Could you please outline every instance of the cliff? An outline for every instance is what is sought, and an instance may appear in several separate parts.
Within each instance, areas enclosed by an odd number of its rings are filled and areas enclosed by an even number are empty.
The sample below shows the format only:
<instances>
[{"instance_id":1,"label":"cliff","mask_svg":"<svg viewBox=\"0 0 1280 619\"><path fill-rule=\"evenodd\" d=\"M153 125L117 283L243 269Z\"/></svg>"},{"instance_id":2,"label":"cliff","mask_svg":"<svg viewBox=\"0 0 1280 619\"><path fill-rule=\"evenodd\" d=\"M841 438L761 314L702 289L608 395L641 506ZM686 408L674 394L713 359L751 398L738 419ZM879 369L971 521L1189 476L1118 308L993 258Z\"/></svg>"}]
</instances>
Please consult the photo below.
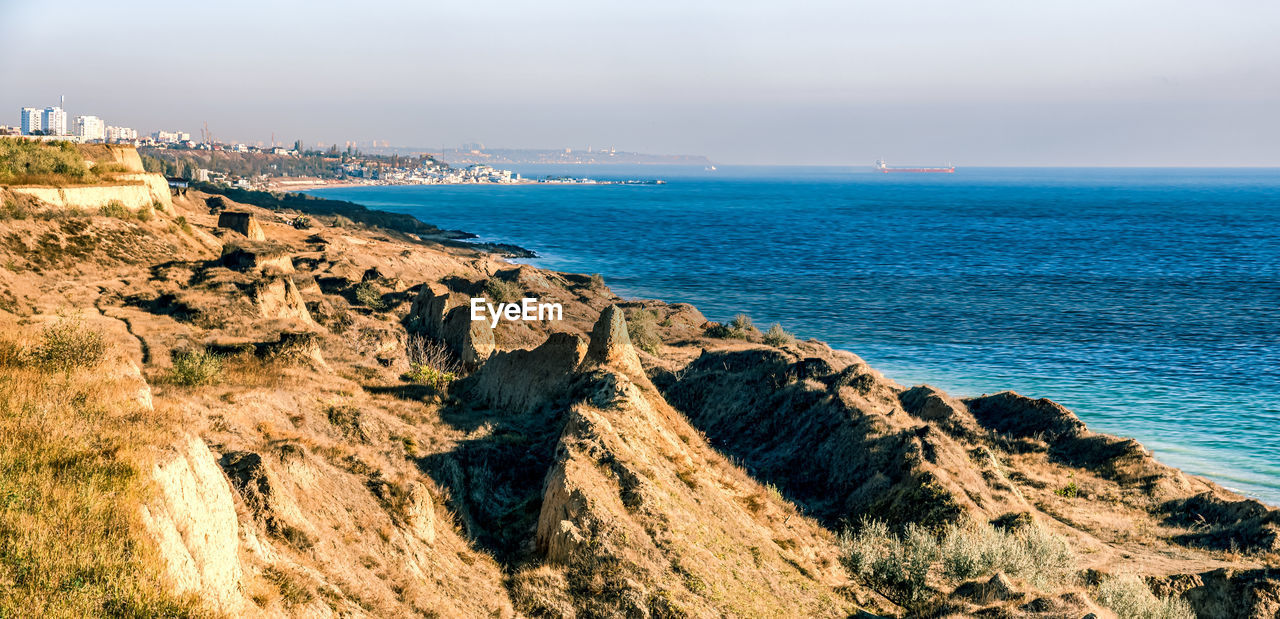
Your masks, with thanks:
<instances>
[{"instance_id":1,"label":"cliff","mask_svg":"<svg viewBox=\"0 0 1280 619\"><path fill-rule=\"evenodd\" d=\"M0 372L4 421L23 431L0 449L0 459L29 463L4 474L5 489L27 482L12 471L40 476L59 508L29 509L21 493L1 512L0 611L86 614L219 612L235 616L662 617L779 616L1152 616L1259 617L1280 613L1280 516L1276 510L1161 464L1136 442L1091 432L1072 412L1050 401L1007 392L965 400L926 386L899 386L852 355L813 341L770 338L748 326L711 324L692 306L618 299L600 279L516 265L423 228L352 222L337 203L322 203L304 220L307 202L256 195L253 204L192 190L148 217L67 210L6 189L28 216L0 221ZM109 510L71 541L102 556L130 556L97 581L76 581L97 564L76 552L36 574L23 557L47 557L77 498ZM479 296L561 303L565 319L483 325L470 322L465 302ZM128 473L66 493L68 462ZM65 445L61 427L94 429L71 444L76 455L32 459L29 446ZM96 333L104 337L102 356L81 354ZM40 411L65 410L65 419L50 427Z\"/></svg>"}]
</instances>

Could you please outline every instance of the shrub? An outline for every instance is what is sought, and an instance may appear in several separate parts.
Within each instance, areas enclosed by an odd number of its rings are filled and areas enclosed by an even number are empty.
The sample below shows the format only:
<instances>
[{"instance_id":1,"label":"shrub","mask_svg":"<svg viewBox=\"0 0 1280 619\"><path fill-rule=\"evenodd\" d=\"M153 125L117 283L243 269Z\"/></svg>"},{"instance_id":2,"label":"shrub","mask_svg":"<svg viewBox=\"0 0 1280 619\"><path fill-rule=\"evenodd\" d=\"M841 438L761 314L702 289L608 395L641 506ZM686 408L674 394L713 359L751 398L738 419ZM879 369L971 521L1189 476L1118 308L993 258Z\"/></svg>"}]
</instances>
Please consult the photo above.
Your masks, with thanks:
<instances>
[{"instance_id":1,"label":"shrub","mask_svg":"<svg viewBox=\"0 0 1280 619\"><path fill-rule=\"evenodd\" d=\"M745 314L740 313L735 315L730 324L730 328L736 331L747 332L755 330L754 324L750 317Z\"/></svg>"},{"instance_id":2,"label":"shrub","mask_svg":"<svg viewBox=\"0 0 1280 619\"><path fill-rule=\"evenodd\" d=\"M221 356L201 350L197 351L185 351L175 354L173 358L173 366L169 375L169 381L174 384L185 386L202 386L216 383L220 380L223 368L223 361Z\"/></svg>"},{"instance_id":3,"label":"shrub","mask_svg":"<svg viewBox=\"0 0 1280 619\"><path fill-rule=\"evenodd\" d=\"M1097 602L1113 611L1122 619L1193 619L1195 614L1187 602L1177 597L1158 597L1136 576L1128 574L1120 576L1105 578L1099 585L1096 597Z\"/></svg>"},{"instance_id":4,"label":"shrub","mask_svg":"<svg viewBox=\"0 0 1280 619\"><path fill-rule=\"evenodd\" d=\"M1055 490L1055 494L1064 498L1073 499L1079 495L1079 489L1072 476L1072 478L1066 486Z\"/></svg>"},{"instance_id":5,"label":"shrub","mask_svg":"<svg viewBox=\"0 0 1280 619\"><path fill-rule=\"evenodd\" d=\"M33 352L33 356L42 366L67 371L79 367L94 367L105 359L107 347L102 333L86 327L81 318L77 317L61 317L58 321L42 330L39 344Z\"/></svg>"},{"instance_id":6,"label":"shrub","mask_svg":"<svg viewBox=\"0 0 1280 619\"><path fill-rule=\"evenodd\" d=\"M460 374L460 367L455 358L443 344L437 341L428 339L420 335L414 335L409 338L407 346L407 355L411 370L404 375L404 379L417 383L427 385L438 391L444 391Z\"/></svg>"},{"instance_id":7,"label":"shrub","mask_svg":"<svg viewBox=\"0 0 1280 619\"><path fill-rule=\"evenodd\" d=\"M497 303L507 303L520 301L523 296L523 291L517 283L495 277L490 279L485 283L484 291L488 300Z\"/></svg>"},{"instance_id":8,"label":"shrub","mask_svg":"<svg viewBox=\"0 0 1280 619\"><path fill-rule=\"evenodd\" d=\"M371 282L362 282L355 286L355 297L358 302L374 310L382 310L386 308L386 303L382 300L382 295L375 285Z\"/></svg>"},{"instance_id":9,"label":"shrub","mask_svg":"<svg viewBox=\"0 0 1280 619\"><path fill-rule=\"evenodd\" d=\"M792 344L796 341L794 335L786 331L778 323L774 323L766 333L763 338L763 342L769 346L780 347Z\"/></svg>"},{"instance_id":10,"label":"shrub","mask_svg":"<svg viewBox=\"0 0 1280 619\"><path fill-rule=\"evenodd\" d=\"M1016 531L1005 531L986 524L949 525L938 537L916 524L910 524L899 534L893 532L881 521L864 522L856 533L847 531L840 536L843 561L850 572L896 603L920 614L937 600L935 592L927 587L927 577L936 567L941 575L956 581L986 576L998 572L1025 579L1039 587L1066 585L1074 579L1075 557L1066 541L1037 525L1028 526Z\"/></svg>"},{"instance_id":11,"label":"shrub","mask_svg":"<svg viewBox=\"0 0 1280 619\"><path fill-rule=\"evenodd\" d=\"M940 555L938 540L924 528L914 524L908 524L901 535L891 532L883 521L871 521L864 524L856 534L842 534L840 541L845 565L851 573L897 604L907 609L914 615L923 615L936 597L927 584L928 573Z\"/></svg>"},{"instance_id":12,"label":"shrub","mask_svg":"<svg viewBox=\"0 0 1280 619\"><path fill-rule=\"evenodd\" d=\"M179 227L182 231L188 234L192 234L192 228L186 217L181 215L176 217L174 221Z\"/></svg>"},{"instance_id":13,"label":"shrub","mask_svg":"<svg viewBox=\"0 0 1280 619\"><path fill-rule=\"evenodd\" d=\"M966 580L999 572L1024 579L1039 587L1055 585L1071 580L1075 565L1075 557L1066 541L1036 524L1032 524L1012 531L999 529L989 524L969 524L965 526L951 525L944 531L940 545L942 573L953 580Z\"/></svg>"},{"instance_id":14,"label":"shrub","mask_svg":"<svg viewBox=\"0 0 1280 619\"><path fill-rule=\"evenodd\" d=\"M130 212L119 200L112 200L100 208L100 215L122 219L126 219L130 217Z\"/></svg>"},{"instance_id":15,"label":"shrub","mask_svg":"<svg viewBox=\"0 0 1280 619\"><path fill-rule=\"evenodd\" d=\"M311 219L308 215L302 214L295 217L291 222L292 226L297 229L306 229L311 227Z\"/></svg>"},{"instance_id":16,"label":"shrub","mask_svg":"<svg viewBox=\"0 0 1280 619\"><path fill-rule=\"evenodd\" d=\"M165 212L165 208L162 202L158 200L153 200L152 205L152 210L159 212Z\"/></svg>"},{"instance_id":17,"label":"shrub","mask_svg":"<svg viewBox=\"0 0 1280 619\"><path fill-rule=\"evenodd\" d=\"M153 220L154 212L151 206L144 206L134 213L135 217L140 221L145 222Z\"/></svg>"},{"instance_id":18,"label":"shrub","mask_svg":"<svg viewBox=\"0 0 1280 619\"><path fill-rule=\"evenodd\" d=\"M659 354L663 342L657 333L657 314L649 310L639 310L632 313L628 320L628 334L633 345L642 350L654 355Z\"/></svg>"},{"instance_id":19,"label":"shrub","mask_svg":"<svg viewBox=\"0 0 1280 619\"><path fill-rule=\"evenodd\" d=\"M606 286L605 281L602 275L598 273L591 275L588 284L590 289L597 290L603 290Z\"/></svg>"}]
</instances>

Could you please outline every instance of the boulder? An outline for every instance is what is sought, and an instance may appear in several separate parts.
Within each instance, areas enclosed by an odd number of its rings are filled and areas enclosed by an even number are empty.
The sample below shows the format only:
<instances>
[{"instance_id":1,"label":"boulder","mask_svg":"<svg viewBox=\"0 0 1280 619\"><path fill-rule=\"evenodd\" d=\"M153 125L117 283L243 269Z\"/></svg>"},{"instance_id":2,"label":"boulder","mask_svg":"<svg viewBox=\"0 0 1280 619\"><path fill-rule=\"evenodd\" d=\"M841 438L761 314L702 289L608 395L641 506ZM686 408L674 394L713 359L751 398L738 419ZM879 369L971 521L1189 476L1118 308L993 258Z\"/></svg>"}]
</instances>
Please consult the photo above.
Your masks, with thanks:
<instances>
[{"instance_id":1,"label":"boulder","mask_svg":"<svg viewBox=\"0 0 1280 619\"><path fill-rule=\"evenodd\" d=\"M470 309L466 307L454 307L444 318L439 338L452 350L464 366L472 368L477 367L492 355L496 348L492 326L485 320L471 320Z\"/></svg>"},{"instance_id":2,"label":"boulder","mask_svg":"<svg viewBox=\"0 0 1280 619\"><path fill-rule=\"evenodd\" d=\"M266 240L265 233L262 227L255 217L250 213L238 211L224 211L219 214L217 226L238 232L251 240L260 241Z\"/></svg>"}]
</instances>

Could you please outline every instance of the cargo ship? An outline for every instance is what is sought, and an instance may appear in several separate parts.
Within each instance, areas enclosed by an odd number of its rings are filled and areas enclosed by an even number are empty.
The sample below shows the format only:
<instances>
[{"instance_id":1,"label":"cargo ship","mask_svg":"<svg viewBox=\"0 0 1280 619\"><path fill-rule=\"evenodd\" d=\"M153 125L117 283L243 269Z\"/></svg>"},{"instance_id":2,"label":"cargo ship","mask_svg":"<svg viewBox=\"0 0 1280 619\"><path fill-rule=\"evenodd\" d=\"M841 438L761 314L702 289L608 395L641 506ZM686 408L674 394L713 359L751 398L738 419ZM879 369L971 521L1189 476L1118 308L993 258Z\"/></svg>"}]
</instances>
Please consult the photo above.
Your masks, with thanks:
<instances>
[{"instance_id":1,"label":"cargo ship","mask_svg":"<svg viewBox=\"0 0 1280 619\"><path fill-rule=\"evenodd\" d=\"M887 173L894 172L921 173L954 173L955 167L949 163L944 167L891 167L887 165L883 159L878 159L875 163L874 169L879 172Z\"/></svg>"}]
</instances>

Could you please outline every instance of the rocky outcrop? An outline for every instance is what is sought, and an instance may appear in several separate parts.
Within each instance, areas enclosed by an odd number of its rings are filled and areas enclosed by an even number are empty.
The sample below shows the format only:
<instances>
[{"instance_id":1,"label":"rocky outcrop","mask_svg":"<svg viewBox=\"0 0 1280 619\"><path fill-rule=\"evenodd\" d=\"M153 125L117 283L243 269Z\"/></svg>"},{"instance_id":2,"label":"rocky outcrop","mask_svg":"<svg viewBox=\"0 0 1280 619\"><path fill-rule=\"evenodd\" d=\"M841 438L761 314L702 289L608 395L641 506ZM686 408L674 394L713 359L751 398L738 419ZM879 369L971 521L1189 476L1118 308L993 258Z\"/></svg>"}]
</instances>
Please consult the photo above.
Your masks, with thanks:
<instances>
[{"instance_id":1,"label":"rocky outcrop","mask_svg":"<svg viewBox=\"0 0 1280 619\"><path fill-rule=\"evenodd\" d=\"M405 326L408 331L436 339L442 339L444 319L450 310L466 304L459 295L453 293L443 284L429 282L421 285L405 320Z\"/></svg>"},{"instance_id":2,"label":"rocky outcrop","mask_svg":"<svg viewBox=\"0 0 1280 619\"><path fill-rule=\"evenodd\" d=\"M177 593L197 593L220 612L236 613L245 603L241 590L242 571L238 553L239 543L237 518L230 489L210 452L201 439L189 436L151 470L156 497L141 508L142 523L154 541L166 576Z\"/></svg>"},{"instance_id":3,"label":"rocky outcrop","mask_svg":"<svg viewBox=\"0 0 1280 619\"><path fill-rule=\"evenodd\" d=\"M636 355L630 344L621 311L606 309L596 324L571 396L554 463L547 475L537 527L536 548L548 563L564 570L570 588L595 582L599 595L575 598L579 616L849 616L851 603L831 593L831 586L843 579L826 532L769 493L709 447L680 414L667 405L643 373L632 377Z\"/></svg>"},{"instance_id":4,"label":"rocky outcrop","mask_svg":"<svg viewBox=\"0 0 1280 619\"><path fill-rule=\"evenodd\" d=\"M554 402L587 354L587 340L579 336L566 333L553 333L543 344L532 350L519 350L498 353L488 360L472 380L472 393L498 409L526 412L534 408Z\"/></svg>"},{"instance_id":5,"label":"rocky outcrop","mask_svg":"<svg viewBox=\"0 0 1280 619\"><path fill-rule=\"evenodd\" d=\"M278 274L294 273L295 269L288 247L277 243L266 242L240 241L224 245L222 250L221 263L228 268L239 271L254 272L268 272Z\"/></svg>"},{"instance_id":6,"label":"rocky outcrop","mask_svg":"<svg viewBox=\"0 0 1280 619\"><path fill-rule=\"evenodd\" d=\"M254 283L252 296L259 313L263 318L276 319L295 320L308 325L314 324L305 302L292 279L286 276L267 277Z\"/></svg>"},{"instance_id":7,"label":"rocky outcrop","mask_svg":"<svg viewBox=\"0 0 1280 619\"><path fill-rule=\"evenodd\" d=\"M969 399L965 402L973 416L985 427L995 432L1018 438L1039 438L1051 443L1067 438L1077 438L1085 433L1085 425L1073 413L1060 405L1047 399L1027 398L1009 390L992 395Z\"/></svg>"},{"instance_id":8,"label":"rocky outcrop","mask_svg":"<svg viewBox=\"0 0 1280 619\"><path fill-rule=\"evenodd\" d=\"M408 490L408 499L405 511L405 523L412 534L426 544L433 544L436 538L435 507L430 491L423 483L414 481L410 483Z\"/></svg>"},{"instance_id":9,"label":"rocky outcrop","mask_svg":"<svg viewBox=\"0 0 1280 619\"><path fill-rule=\"evenodd\" d=\"M236 211L223 211L219 214L217 227L235 231L254 241L262 241L266 239L265 232L255 216L248 212Z\"/></svg>"},{"instance_id":10,"label":"rocky outcrop","mask_svg":"<svg viewBox=\"0 0 1280 619\"><path fill-rule=\"evenodd\" d=\"M496 348L492 326L485 320L471 320L470 309L466 307L456 307L448 312L442 323L440 338L466 367L477 367L491 356Z\"/></svg>"}]
</instances>

